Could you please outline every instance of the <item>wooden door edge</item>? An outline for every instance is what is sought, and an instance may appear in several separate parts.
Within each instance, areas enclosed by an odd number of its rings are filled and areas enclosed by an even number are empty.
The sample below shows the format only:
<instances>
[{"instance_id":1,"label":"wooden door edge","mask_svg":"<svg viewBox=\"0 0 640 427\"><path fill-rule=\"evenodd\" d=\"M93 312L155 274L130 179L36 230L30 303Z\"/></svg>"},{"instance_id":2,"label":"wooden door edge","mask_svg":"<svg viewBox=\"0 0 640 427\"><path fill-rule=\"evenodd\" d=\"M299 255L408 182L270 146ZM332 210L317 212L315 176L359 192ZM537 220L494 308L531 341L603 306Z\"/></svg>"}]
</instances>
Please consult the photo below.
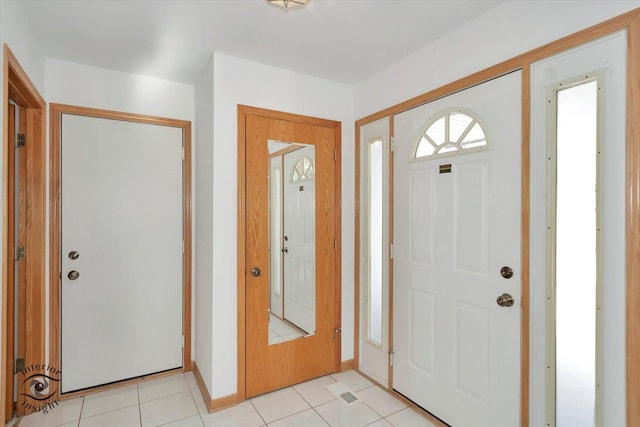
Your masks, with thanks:
<instances>
[{"instance_id":1,"label":"wooden door edge","mask_svg":"<svg viewBox=\"0 0 640 427\"><path fill-rule=\"evenodd\" d=\"M3 69L3 105L6 109L10 95L22 107L26 108L27 146L25 152L27 159L27 181L29 205L28 218L24 239L29 244L26 277L20 277L21 286L27 288L26 300L18 303L26 309L25 316L31 320L24 326L25 334L18 339L27 347L24 356L26 366L45 362L45 327L44 314L46 305L44 297L45 293L45 204L46 179L45 174L45 102L9 47L4 43ZM6 418L5 407L9 397L6 392L6 379L4 374L9 367L9 348L14 346L7 342L7 329L9 322L7 318L8 292L8 266L11 244L7 241L8 232L7 215L8 209L13 208L13 200L10 206L7 194L8 178L8 146L12 143L8 130L8 111L3 113L3 172L2 181L3 203L2 246L3 250L2 269L2 328L1 332L2 362L0 368L3 373L0 383L0 411L2 418Z\"/></svg>"},{"instance_id":2,"label":"wooden door edge","mask_svg":"<svg viewBox=\"0 0 640 427\"><path fill-rule=\"evenodd\" d=\"M341 122L313 117L238 104L237 109L237 273L237 394L237 404L246 400L246 331L245 316L246 312L245 271L246 206L245 202L246 196L246 128L245 128L247 116L256 115L276 119L292 121L305 124L334 128L336 157L335 176L336 217L335 222L337 247L335 253L335 274L334 293L336 301L336 328L341 328L342 310L341 304L342 298L342 277L341 242L342 236L341 221L342 215L341 192L342 175L341 166ZM341 372L341 356L342 352L341 343L342 334L340 333L336 344L335 365L335 372Z\"/></svg>"}]
</instances>

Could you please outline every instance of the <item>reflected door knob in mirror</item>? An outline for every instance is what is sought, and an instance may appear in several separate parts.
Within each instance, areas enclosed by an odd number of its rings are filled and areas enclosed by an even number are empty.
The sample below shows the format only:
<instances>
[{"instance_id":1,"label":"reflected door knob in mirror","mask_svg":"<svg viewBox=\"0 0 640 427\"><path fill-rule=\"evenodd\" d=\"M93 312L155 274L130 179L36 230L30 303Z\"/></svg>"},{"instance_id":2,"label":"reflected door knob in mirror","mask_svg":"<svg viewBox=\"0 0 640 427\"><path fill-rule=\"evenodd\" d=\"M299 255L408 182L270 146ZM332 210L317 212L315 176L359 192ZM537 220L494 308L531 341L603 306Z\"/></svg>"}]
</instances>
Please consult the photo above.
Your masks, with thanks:
<instances>
[{"instance_id":1,"label":"reflected door knob in mirror","mask_svg":"<svg viewBox=\"0 0 640 427\"><path fill-rule=\"evenodd\" d=\"M281 252L286 253L288 253L289 249L288 251L288 247L284 247L286 248L281 249Z\"/></svg>"},{"instance_id":2,"label":"reflected door knob in mirror","mask_svg":"<svg viewBox=\"0 0 640 427\"><path fill-rule=\"evenodd\" d=\"M251 275L254 277L260 277L261 275L261 269L257 267L253 267L251 270Z\"/></svg>"}]
</instances>

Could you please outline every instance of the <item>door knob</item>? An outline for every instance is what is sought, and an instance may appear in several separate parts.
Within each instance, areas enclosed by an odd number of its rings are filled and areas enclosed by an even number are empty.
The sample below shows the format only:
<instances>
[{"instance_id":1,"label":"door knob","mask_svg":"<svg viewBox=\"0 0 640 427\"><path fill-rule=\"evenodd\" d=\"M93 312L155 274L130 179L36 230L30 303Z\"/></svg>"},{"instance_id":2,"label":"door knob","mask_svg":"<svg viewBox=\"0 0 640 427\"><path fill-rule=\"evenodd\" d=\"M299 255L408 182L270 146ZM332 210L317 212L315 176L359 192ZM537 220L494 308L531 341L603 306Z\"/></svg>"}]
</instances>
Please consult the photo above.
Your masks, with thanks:
<instances>
[{"instance_id":1,"label":"door knob","mask_svg":"<svg viewBox=\"0 0 640 427\"><path fill-rule=\"evenodd\" d=\"M513 276L513 272L512 268L508 267L509 266L505 266L501 268L500 272L502 277L506 279L508 279L512 277Z\"/></svg>"},{"instance_id":2,"label":"door knob","mask_svg":"<svg viewBox=\"0 0 640 427\"><path fill-rule=\"evenodd\" d=\"M253 267L251 270L251 275L254 277L260 277L261 275L261 269L257 267Z\"/></svg>"},{"instance_id":3,"label":"door knob","mask_svg":"<svg viewBox=\"0 0 640 427\"><path fill-rule=\"evenodd\" d=\"M77 251L73 251L69 252L68 256L71 260L75 260L79 258L79 252Z\"/></svg>"},{"instance_id":4,"label":"door knob","mask_svg":"<svg viewBox=\"0 0 640 427\"><path fill-rule=\"evenodd\" d=\"M74 270L73 270L69 272L67 276L70 280L75 280L79 278L79 272Z\"/></svg>"},{"instance_id":5,"label":"door knob","mask_svg":"<svg viewBox=\"0 0 640 427\"><path fill-rule=\"evenodd\" d=\"M513 296L507 293L504 293L497 298L497 304L502 307L510 307L514 305L514 301L515 301Z\"/></svg>"}]
</instances>

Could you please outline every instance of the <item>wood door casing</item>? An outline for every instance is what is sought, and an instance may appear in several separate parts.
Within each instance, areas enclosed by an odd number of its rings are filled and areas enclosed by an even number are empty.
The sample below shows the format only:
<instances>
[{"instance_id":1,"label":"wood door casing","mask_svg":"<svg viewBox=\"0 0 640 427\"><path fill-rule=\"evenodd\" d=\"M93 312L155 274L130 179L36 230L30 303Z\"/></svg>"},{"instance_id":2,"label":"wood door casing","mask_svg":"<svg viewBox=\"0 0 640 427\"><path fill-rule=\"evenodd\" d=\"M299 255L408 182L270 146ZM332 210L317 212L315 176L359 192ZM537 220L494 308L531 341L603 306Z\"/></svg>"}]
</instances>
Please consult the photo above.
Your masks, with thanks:
<instances>
[{"instance_id":1,"label":"wood door casing","mask_svg":"<svg viewBox=\"0 0 640 427\"><path fill-rule=\"evenodd\" d=\"M245 319L246 335L245 339L246 353L245 377L246 397L250 397L336 371L340 361L336 350L341 335L334 333L339 326L336 321L336 300L340 300L335 286L337 232L336 179L336 126L316 125L250 114L246 116L245 139L245 200L246 204L244 281L246 294ZM268 164L267 140L273 140L314 144L316 152L316 335L271 346L268 345L269 270L268 239ZM251 270L255 266L262 270L261 277L252 277Z\"/></svg>"}]
</instances>

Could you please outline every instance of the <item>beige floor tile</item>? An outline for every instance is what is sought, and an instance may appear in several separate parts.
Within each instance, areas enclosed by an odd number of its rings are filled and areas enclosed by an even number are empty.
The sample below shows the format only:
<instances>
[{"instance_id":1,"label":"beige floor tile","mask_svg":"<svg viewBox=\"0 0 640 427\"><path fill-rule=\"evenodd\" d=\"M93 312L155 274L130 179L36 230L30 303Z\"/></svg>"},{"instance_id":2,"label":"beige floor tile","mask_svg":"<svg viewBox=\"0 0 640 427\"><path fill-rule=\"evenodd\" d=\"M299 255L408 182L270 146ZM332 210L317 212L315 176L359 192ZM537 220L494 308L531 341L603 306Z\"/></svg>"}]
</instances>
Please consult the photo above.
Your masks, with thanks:
<instances>
[{"instance_id":1,"label":"beige floor tile","mask_svg":"<svg viewBox=\"0 0 640 427\"><path fill-rule=\"evenodd\" d=\"M267 424L277 420L303 411L311 407L293 388L286 388L286 389L275 391L252 399L251 401L263 419Z\"/></svg>"},{"instance_id":2,"label":"beige floor tile","mask_svg":"<svg viewBox=\"0 0 640 427\"><path fill-rule=\"evenodd\" d=\"M313 407L317 406L321 404L335 399L335 396L326 389L326 386L335 382L331 376L325 376L323 377L317 378L294 386L293 388Z\"/></svg>"},{"instance_id":3,"label":"beige floor tile","mask_svg":"<svg viewBox=\"0 0 640 427\"><path fill-rule=\"evenodd\" d=\"M314 408L332 427L352 427L365 426L381 418L376 412L361 402L348 405L339 400L334 400Z\"/></svg>"},{"instance_id":4,"label":"beige floor tile","mask_svg":"<svg viewBox=\"0 0 640 427\"><path fill-rule=\"evenodd\" d=\"M162 427L203 427L203 423L200 415L194 415L194 416L187 418L171 422L167 424L163 424Z\"/></svg>"},{"instance_id":5,"label":"beige floor tile","mask_svg":"<svg viewBox=\"0 0 640 427\"><path fill-rule=\"evenodd\" d=\"M327 427L328 425L316 411L312 409L307 410L299 413L274 422L267 425L270 427L298 427L302 426L307 427Z\"/></svg>"},{"instance_id":6,"label":"beige floor tile","mask_svg":"<svg viewBox=\"0 0 640 427\"><path fill-rule=\"evenodd\" d=\"M88 418L103 413L136 405L138 405L138 390L137 385L133 384L128 386L85 396L82 411L81 418Z\"/></svg>"},{"instance_id":7,"label":"beige floor tile","mask_svg":"<svg viewBox=\"0 0 640 427\"><path fill-rule=\"evenodd\" d=\"M361 390L358 393L359 398L375 411L383 417L386 417L407 407L403 403L379 387L374 385L374 386Z\"/></svg>"},{"instance_id":8,"label":"beige floor tile","mask_svg":"<svg viewBox=\"0 0 640 427\"><path fill-rule=\"evenodd\" d=\"M140 418L140 414L138 405L133 406L104 413L90 417L81 419L79 426L82 427L110 427L114 426L123 427L141 427Z\"/></svg>"},{"instance_id":9,"label":"beige floor tile","mask_svg":"<svg viewBox=\"0 0 640 427\"><path fill-rule=\"evenodd\" d=\"M80 397L60 402L54 409L49 410L47 414L40 412L28 415L22 418L20 423L20 427L50 427L63 425L79 419L84 398Z\"/></svg>"},{"instance_id":10,"label":"beige floor tile","mask_svg":"<svg viewBox=\"0 0 640 427\"><path fill-rule=\"evenodd\" d=\"M397 427L435 427L435 425L431 423L427 420L418 414L410 408L407 408L385 418L394 426Z\"/></svg>"},{"instance_id":11,"label":"beige floor tile","mask_svg":"<svg viewBox=\"0 0 640 427\"><path fill-rule=\"evenodd\" d=\"M258 427L264 425L264 421L260 416L257 411L251 403L247 401L233 407L210 414L202 414L202 418L205 426L217 426L250 427Z\"/></svg>"},{"instance_id":12,"label":"beige floor tile","mask_svg":"<svg viewBox=\"0 0 640 427\"><path fill-rule=\"evenodd\" d=\"M189 386L184 375L180 373L166 377L138 384L140 402L142 403L161 398L181 393L189 390Z\"/></svg>"},{"instance_id":13,"label":"beige floor tile","mask_svg":"<svg viewBox=\"0 0 640 427\"><path fill-rule=\"evenodd\" d=\"M352 371L348 371L330 375L336 381L342 382L344 384L351 390L355 392L373 385L369 380L359 374L355 371L351 370Z\"/></svg>"},{"instance_id":14,"label":"beige floor tile","mask_svg":"<svg viewBox=\"0 0 640 427\"><path fill-rule=\"evenodd\" d=\"M154 427L174 421L193 416L199 414L190 391L187 391L181 393L140 404L140 408L143 427Z\"/></svg>"}]
</instances>

